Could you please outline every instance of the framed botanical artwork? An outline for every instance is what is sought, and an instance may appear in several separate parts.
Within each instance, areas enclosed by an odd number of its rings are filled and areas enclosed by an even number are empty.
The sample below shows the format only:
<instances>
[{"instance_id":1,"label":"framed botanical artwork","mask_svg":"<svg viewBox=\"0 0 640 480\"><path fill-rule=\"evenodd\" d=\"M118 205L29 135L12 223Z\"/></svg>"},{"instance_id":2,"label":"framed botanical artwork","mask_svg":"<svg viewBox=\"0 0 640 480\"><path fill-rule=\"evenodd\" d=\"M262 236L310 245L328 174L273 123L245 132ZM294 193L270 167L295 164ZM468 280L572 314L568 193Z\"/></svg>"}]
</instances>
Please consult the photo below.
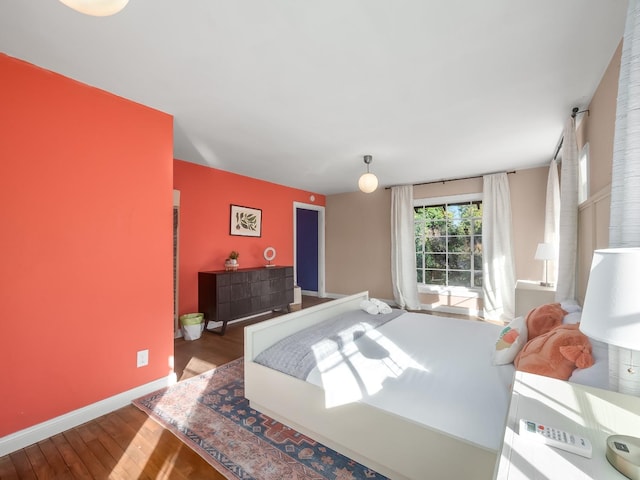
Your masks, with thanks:
<instances>
[{"instance_id":1,"label":"framed botanical artwork","mask_svg":"<svg viewBox=\"0 0 640 480\"><path fill-rule=\"evenodd\" d=\"M230 209L230 234L238 236L261 237L262 211L261 209L240 206L231 204Z\"/></svg>"}]
</instances>

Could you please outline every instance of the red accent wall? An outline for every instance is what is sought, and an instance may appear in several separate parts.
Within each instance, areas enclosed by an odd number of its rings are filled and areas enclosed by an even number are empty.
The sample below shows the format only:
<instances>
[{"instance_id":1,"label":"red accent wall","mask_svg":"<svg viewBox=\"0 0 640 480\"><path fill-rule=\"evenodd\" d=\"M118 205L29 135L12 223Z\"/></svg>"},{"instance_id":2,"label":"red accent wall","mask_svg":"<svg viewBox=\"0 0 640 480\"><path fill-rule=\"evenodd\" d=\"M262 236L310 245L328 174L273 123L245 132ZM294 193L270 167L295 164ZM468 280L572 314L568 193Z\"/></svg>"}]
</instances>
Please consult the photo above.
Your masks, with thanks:
<instances>
[{"instance_id":1,"label":"red accent wall","mask_svg":"<svg viewBox=\"0 0 640 480\"><path fill-rule=\"evenodd\" d=\"M0 385L0 437L166 376L171 372L170 361L173 354L172 275L172 117L0 53L0 203L2 267L0 271ZM136 368L136 351L149 348L149 367Z\"/></svg>"},{"instance_id":2,"label":"red accent wall","mask_svg":"<svg viewBox=\"0 0 640 480\"><path fill-rule=\"evenodd\" d=\"M263 250L270 245L278 252L274 263L280 265L293 265L293 220L294 216L293 203L297 202L325 206L324 195L296 189L179 160L174 161L174 188L180 191L179 298L179 314L198 312L197 271L219 270L224 268L224 262L231 250L240 251L240 268L264 266ZM262 234L261 238L230 236L230 204L262 209ZM311 195L315 195L315 201L310 200Z\"/></svg>"}]
</instances>

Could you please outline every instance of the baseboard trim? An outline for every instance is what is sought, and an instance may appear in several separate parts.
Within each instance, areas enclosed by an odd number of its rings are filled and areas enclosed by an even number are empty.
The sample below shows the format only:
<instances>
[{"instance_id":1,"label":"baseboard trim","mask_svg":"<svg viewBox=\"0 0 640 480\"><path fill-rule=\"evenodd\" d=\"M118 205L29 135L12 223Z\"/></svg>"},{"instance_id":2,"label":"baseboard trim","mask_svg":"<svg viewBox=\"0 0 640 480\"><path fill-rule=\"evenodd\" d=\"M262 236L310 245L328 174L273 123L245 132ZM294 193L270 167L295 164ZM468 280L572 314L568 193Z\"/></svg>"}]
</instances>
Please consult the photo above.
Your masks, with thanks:
<instances>
[{"instance_id":1,"label":"baseboard trim","mask_svg":"<svg viewBox=\"0 0 640 480\"><path fill-rule=\"evenodd\" d=\"M166 377L154 381L73 411L0 438L0 458L13 452L70 429L130 404L135 399L172 384L176 383L176 374L172 373Z\"/></svg>"}]
</instances>

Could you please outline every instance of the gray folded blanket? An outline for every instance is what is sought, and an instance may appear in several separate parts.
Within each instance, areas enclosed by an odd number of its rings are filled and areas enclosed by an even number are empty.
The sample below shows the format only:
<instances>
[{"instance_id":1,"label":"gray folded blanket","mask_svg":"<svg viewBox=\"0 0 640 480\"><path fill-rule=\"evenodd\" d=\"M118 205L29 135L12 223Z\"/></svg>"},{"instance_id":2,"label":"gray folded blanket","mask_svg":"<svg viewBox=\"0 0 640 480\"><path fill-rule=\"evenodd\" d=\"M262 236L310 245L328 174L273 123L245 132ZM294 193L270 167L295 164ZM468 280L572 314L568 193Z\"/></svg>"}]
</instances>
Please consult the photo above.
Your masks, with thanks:
<instances>
[{"instance_id":1,"label":"gray folded blanket","mask_svg":"<svg viewBox=\"0 0 640 480\"><path fill-rule=\"evenodd\" d=\"M368 330L377 328L404 313L404 310L395 309L389 314L372 315L360 309L347 312L297 332L279 341L262 352L255 358L255 362L265 366L304 380L316 366L320 362L341 349L347 344L355 341Z\"/></svg>"}]
</instances>

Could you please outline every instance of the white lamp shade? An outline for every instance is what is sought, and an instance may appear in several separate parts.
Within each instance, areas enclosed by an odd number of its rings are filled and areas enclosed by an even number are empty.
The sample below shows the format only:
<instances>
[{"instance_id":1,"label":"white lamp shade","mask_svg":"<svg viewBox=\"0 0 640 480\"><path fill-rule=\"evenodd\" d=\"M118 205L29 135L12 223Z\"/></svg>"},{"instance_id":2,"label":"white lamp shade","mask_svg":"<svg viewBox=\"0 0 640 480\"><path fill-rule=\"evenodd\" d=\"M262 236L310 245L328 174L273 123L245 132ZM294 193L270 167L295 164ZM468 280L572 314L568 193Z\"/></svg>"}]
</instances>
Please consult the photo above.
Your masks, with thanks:
<instances>
[{"instance_id":1,"label":"white lamp shade","mask_svg":"<svg viewBox=\"0 0 640 480\"><path fill-rule=\"evenodd\" d=\"M617 248L611 249L596 250L594 254L581 317L580 330L586 335L594 339L617 346L640 351L640 248Z\"/></svg>"},{"instance_id":2,"label":"white lamp shade","mask_svg":"<svg viewBox=\"0 0 640 480\"><path fill-rule=\"evenodd\" d=\"M378 184L378 180L376 176L372 173L367 172L360 177L358 183L359 188L362 192L366 193L370 193L376 190Z\"/></svg>"},{"instance_id":3,"label":"white lamp shade","mask_svg":"<svg viewBox=\"0 0 640 480\"><path fill-rule=\"evenodd\" d=\"M536 250L535 257L533 257L537 260L545 260L549 261L551 260L555 260L556 256L556 250L553 244L549 243L539 243Z\"/></svg>"},{"instance_id":4,"label":"white lamp shade","mask_svg":"<svg viewBox=\"0 0 640 480\"><path fill-rule=\"evenodd\" d=\"M126 6L129 0L59 0L60 2L77 11L88 15L99 16L108 16L119 12Z\"/></svg>"}]
</instances>

